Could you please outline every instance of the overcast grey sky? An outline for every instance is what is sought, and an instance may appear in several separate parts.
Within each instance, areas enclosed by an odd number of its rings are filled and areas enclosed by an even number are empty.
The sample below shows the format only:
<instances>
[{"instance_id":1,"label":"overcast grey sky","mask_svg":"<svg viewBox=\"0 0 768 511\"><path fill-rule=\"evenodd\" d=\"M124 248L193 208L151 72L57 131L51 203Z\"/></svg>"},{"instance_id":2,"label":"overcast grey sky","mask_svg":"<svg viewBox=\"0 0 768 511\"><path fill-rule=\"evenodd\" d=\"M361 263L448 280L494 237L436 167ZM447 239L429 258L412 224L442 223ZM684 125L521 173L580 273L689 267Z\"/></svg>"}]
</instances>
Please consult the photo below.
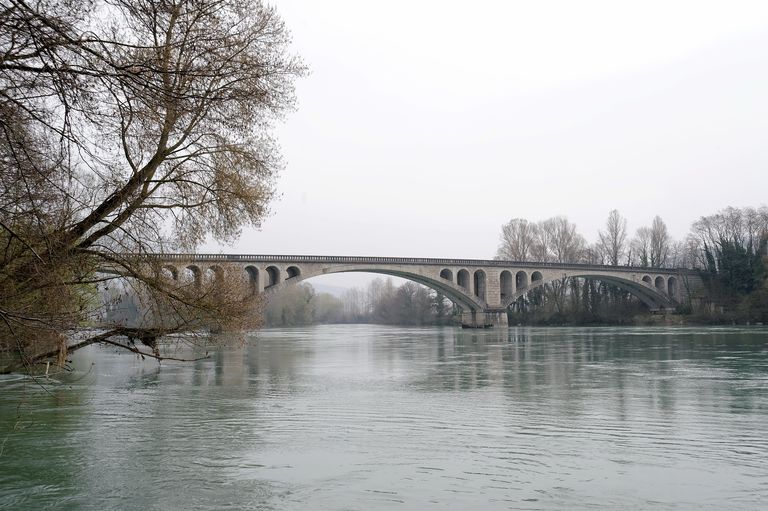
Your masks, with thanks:
<instances>
[{"instance_id":1,"label":"overcast grey sky","mask_svg":"<svg viewBox=\"0 0 768 511\"><path fill-rule=\"evenodd\" d=\"M724 207L766 204L768 171L768 1L472 1L390 0L386 2L282 0L274 3L294 36L294 51L303 57L312 73L297 84L298 108L276 132L287 164L277 185L281 195L261 231L247 230L234 246L208 245L205 250L215 252L493 258L502 224L516 216L534 221L565 214L591 242L615 207L628 219L631 234L659 213L676 239L684 236L693 220Z\"/></svg>"}]
</instances>

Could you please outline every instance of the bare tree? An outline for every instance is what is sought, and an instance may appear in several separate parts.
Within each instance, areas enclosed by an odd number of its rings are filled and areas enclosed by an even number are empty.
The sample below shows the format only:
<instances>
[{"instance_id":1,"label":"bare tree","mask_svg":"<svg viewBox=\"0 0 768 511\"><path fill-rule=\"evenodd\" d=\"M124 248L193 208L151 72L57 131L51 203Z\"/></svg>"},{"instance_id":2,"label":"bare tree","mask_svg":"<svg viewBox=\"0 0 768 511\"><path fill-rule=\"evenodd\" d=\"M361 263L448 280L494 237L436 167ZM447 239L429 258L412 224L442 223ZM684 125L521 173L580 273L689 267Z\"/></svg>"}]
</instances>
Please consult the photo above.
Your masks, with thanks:
<instances>
[{"instance_id":1,"label":"bare tree","mask_svg":"<svg viewBox=\"0 0 768 511\"><path fill-rule=\"evenodd\" d=\"M651 266L650 260L651 246L651 230L647 227L640 227L637 230L634 238L631 243L631 248L633 256L632 264L642 267L647 267Z\"/></svg>"},{"instance_id":2,"label":"bare tree","mask_svg":"<svg viewBox=\"0 0 768 511\"><path fill-rule=\"evenodd\" d=\"M582 261L583 263L588 264L602 265L606 263L606 254L601 244L598 243L587 246L583 252Z\"/></svg>"},{"instance_id":3,"label":"bare tree","mask_svg":"<svg viewBox=\"0 0 768 511\"><path fill-rule=\"evenodd\" d=\"M685 241L678 241L671 243L667 262L668 266L675 268L689 268L693 267L693 259L694 255L692 251L692 246L687 240Z\"/></svg>"},{"instance_id":4,"label":"bare tree","mask_svg":"<svg viewBox=\"0 0 768 511\"><path fill-rule=\"evenodd\" d=\"M631 264L643 267L663 267L669 264L669 257L674 243L668 232L666 225L659 216L655 216L652 223L651 227L642 227L637 230L636 234L631 243L631 247L632 257Z\"/></svg>"},{"instance_id":5,"label":"bare tree","mask_svg":"<svg viewBox=\"0 0 768 511\"><path fill-rule=\"evenodd\" d=\"M540 234L539 241L539 252L546 255L546 261L551 261L565 263L569 263L580 262L584 256L584 252L587 246L585 238L577 232L576 225L568 221L566 217L562 216L558 216L543 221L539 223L538 230Z\"/></svg>"},{"instance_id":6,"label":"bare tree","mask_svg":"<svg viewBox=\"0 0 768 511\"><path fill-rule=\"evenodd\" d=\"M614 209L609 214L606 224L606 231L599 231L599 241L598 245L600 250L604 255L610 265L618 266L626 253L627 233L627 220L621 216L618 210Z\"/></svg>"},{"instance_id":7,"label":"bare tree","mask_svg":"<svg viewBox=\"0 0 768 511\"><path fill-rule=\"evenodd\" d=\"M586 254L587 244L585 238L577 232L576 225L570 222L563 216L557 216L538 223L538 242L534 249L537 256L543 258L536 260L566 263L581 262ZM544 292L554 305L558 312L562 312L569 279L565 277L544 285Z\"/></svg>"},{"instance_id":8,"label":"bare tree","mask_svg":"<svg viewBox=\"0 0 768 511\"><path fill-rule=\"evenodd\" d=\"M538 229L537 225L520 218L513 218L506 224L502 226L502 231L500 237L500 244L497 250L496 258L501 260L518 261L531 261L534 248L538 234Z\"/></svg>"},{"instance_id":9,"label":"bare tree","mask_svg":"<svg viewBox=\"0 0 768 511\"><path fill-rule=\"evenodd\" d=\"M343 313L347 320L353 322L357 322L366 315L368 307L366 301L365 291L355 287L345 291L341 298L343 305Z\"/></svg>"},{"instance_id":10,"label":"bare tree","mask_svg":"<svg viewBox=\"0 0 768 511\"><path fill-rule=\"evenodd\" d=\"M158 267L147 253L190 248L208 236L225 241L234 239L244 225L259 225L266 213L280 159L269 133L272 124L294 105L293 80L304 72L303 64L288 53L289 34L274 10L257 0L94 0L90 2L3 0L0 10L0 202L0 237L5 249L0 258L0 351L15 353L22 361L31 362L55 348L62 359L68 348L61 331L80 325L94 309L89 290L105 281L96 271L106 266L131 279L156 309L173 310L177 321L162 330L201 325L202 317L223 318L244 313L235 299L220 292L186 292L158 277ZM112 342L109 333L93 342Z\"/></svg>"},{"instance_id":11,"label":"bare tree","mask_svg":"<svg viewBox=\"0 0 768 511\"><path fill-rule=\"evenodd\" d=\"M650 265L653 267L663 267L667 265L672 239L668 232L666 225L658 214L653 220L650 232Z\"/></svg>"}]
</instances>

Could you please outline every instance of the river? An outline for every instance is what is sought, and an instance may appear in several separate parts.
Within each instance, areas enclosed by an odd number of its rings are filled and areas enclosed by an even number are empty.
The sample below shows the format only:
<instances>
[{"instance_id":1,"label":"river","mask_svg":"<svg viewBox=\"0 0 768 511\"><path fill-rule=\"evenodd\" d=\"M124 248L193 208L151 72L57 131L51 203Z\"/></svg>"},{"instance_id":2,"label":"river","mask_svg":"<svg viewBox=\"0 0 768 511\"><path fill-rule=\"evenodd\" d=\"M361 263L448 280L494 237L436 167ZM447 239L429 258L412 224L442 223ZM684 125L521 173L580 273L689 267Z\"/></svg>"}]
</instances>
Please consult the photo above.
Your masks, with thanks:
<instances>
[{"instance_id":1,"label":"river","mask_svg":"<svg viewBox=\"0 0 768 511\"><path fill-rule=\"evenodd\" d=\"M519 328L473 331L450 328L400 328L364 324L264 330L250 336L248 345L214 350L210 359L187 363L143 361L113 348L93 347L75 353L72 373L39 382L13 375L0 378L0 509L242 510L517 509L764 509L768 502L768 328Z\"/></svg>"}]
</instances>

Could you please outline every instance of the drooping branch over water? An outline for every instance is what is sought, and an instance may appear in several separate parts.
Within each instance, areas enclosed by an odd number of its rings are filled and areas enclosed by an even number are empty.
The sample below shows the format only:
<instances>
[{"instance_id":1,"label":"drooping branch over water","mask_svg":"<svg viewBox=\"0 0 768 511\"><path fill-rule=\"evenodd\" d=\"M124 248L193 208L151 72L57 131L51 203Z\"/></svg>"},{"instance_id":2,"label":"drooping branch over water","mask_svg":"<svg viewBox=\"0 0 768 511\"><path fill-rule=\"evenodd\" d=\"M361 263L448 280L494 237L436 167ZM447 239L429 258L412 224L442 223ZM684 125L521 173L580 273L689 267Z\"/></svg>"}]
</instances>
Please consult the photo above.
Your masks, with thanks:
<instances>
[{"instance_id":1,"label":"drooping branch over water","mask_svg":"<svg viewBox=\"0 0 768 511\"><path fill-rule=\"evenodd\" d=\"M227 241L236 238L244 224L258 226L267 213L281 159L269 131L294 105L293 81L304 73L303 63L289 51L290 35L274 8L255 0L94 0L87 2L3 0L0 9L0 350L5 363L28 363L56 349L60 362L68 351L62 332L85 324L100 313L96 289L115 277L97 275L97 269L110 266L151 305L146 328L185 329L213 321L218 325L236 325L254 316L233 285L231 294L211 289L184 289L164 278L141 254L191 247L207 237Z\"/></svg>"}]
</instances>

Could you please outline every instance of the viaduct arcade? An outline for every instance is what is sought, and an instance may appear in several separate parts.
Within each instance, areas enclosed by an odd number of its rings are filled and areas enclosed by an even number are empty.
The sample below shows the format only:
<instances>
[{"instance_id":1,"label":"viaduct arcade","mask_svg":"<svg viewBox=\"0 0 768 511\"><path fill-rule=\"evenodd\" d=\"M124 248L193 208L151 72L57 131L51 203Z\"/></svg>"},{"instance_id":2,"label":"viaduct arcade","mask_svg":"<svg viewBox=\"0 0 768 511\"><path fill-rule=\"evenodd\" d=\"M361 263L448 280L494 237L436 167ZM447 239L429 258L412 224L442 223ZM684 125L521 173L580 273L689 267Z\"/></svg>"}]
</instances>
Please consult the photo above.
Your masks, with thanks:
<instances>
[{"instance_id":1,"label":"viaduct arcade","mask_svg":"<svg viewBox=\"0 0 768 511\"><path fill-rule=\"evenodd\" d=\"M165 254L154 256L165 274L176 280L184 278L185 274L197 281L226 273L230 277L239 277L248 282L252 293L271 293L303 280L322 275L345 272L366 272L395 276L410 280L440 291L462 309L462 323L469 326L507 325L506 308L530 290L566 276L601 280L619 286L636 296L654 312L671 312L683 298L691 279L699 278L686 270L578 264L522 262L486 260L332 256L198 254Z\"/></svg>"}]
</instances>

